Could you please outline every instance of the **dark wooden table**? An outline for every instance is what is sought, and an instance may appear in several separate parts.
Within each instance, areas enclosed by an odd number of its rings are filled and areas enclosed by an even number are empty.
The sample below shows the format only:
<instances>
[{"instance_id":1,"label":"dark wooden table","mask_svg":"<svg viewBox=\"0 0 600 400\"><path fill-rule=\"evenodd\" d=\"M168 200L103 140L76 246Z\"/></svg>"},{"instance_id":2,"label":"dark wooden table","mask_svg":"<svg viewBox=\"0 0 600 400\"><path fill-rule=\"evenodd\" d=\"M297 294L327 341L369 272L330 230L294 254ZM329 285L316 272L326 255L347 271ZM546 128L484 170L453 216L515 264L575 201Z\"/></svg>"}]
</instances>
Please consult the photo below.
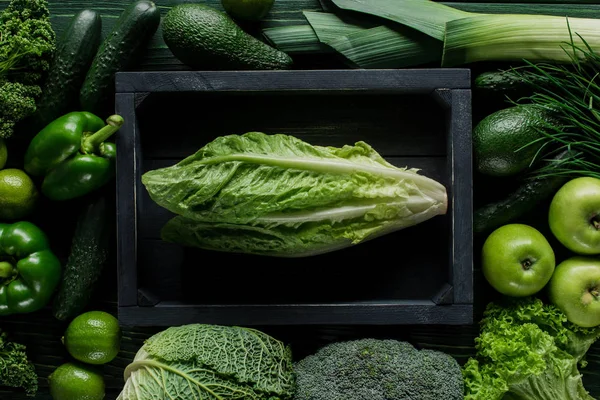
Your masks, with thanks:
<instances>
[{"instance_id":1,"label":"dark wooden table","mask_svg":"<svg viewBox=\"0 0 600 400\"><path fill-rule=\"evenodd\" d=\"M257 327L291 344L297 359L315 351L319 346L332 341L361 337L389 337L409 341L415 345L447 352L463 363L474 353L473 340L478 334L478 326L395 326L381 327L357 326ZM54 319L49 309L32 314L14 316L0 319L0 328L10 332L15 340L26 345L40 377L40 390L37 399L50 399L46 378L56 367L69 360L69 356L60 341L66 325ZM470 2L451 3L457 7L469 11L555 14L560 3L572 5L569 16L600 17L600 5L587 0L532 0L529 5L506 0L506 3L492 2L487 4ZM109 31L129 0L49 0L53 26L59 36L66 27L74 13L84 8L94 8L102 13L104 34ZM107 400L115 399L123 385L123 371L147 337L160 330L155 328L139 329L125 329L123 333L122 349L117 359L103 367L107 389ZM276 0L273 10L261 24L261 27L306 23L301 14L302 10L322 11L319 0ZM65 258L74 225L73 211L66 205L54 210L43 208L39 214L51 214L51 218L44 218L44 226L55 244L62 249L61 257ZM159 29L139 66L138 70L176 70L187 69L171 53L164 43ZM106 269L101 283L89 308L116 313L116 266L112 263ZM600 342L588 352L589 366L583 370L585 386L594 397L600 398ZM475 284L477 313L481 313L489 298L483 294L491 292L478 270L476 261L476 273ZM341 67L330 60L302 60L302 65L308 68L325 67ZM0 389L0 399L15 400L27 398L20 392ZM184 0L155 0L163 14L173 5L192 1ZM206 0L207 4L220 8L220 0ZM8 4L10 0L0 0L0 11ZM250 30L258 27L245 27Z\"/></svg>"}]
</instances>

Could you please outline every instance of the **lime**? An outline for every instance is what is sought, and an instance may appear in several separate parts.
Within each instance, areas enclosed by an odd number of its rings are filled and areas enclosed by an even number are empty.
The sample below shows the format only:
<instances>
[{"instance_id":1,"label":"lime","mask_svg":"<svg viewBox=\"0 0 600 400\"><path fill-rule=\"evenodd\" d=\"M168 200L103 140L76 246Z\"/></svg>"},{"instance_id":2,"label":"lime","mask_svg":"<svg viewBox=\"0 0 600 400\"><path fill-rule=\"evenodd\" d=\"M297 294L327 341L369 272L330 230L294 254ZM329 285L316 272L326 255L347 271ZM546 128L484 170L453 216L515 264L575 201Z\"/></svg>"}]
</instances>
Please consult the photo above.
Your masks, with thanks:
<instances>
[{"instance_id":1,"label":"lime","mask_svg":"<svg viewBox=\"0 0 600 400\"><path fill-rule=\"evenodd\" d=\"M0 138L0 169L4 168L5 165L7 160L7 149L4 140Z\"/></svg>"},{"instance_id":2,"label":"lime","mask_svg":"<svg viewBox=\"0 0 600 400\"><path fill-rule=\"evenodd\" d=\"M48 378L50 393L54 400L102 400L105 396L105 386L103 376L88 366L72 363L67 363L58 367Z\"/></svg>"},{"instance_id":3,"label":"lime","mask_svg":"<svg viewBox=\"0 0 600 400\"><path fill-rule=\"evenodd\" d=\"M222 5L226 12L232 17L239 20L258 21L265 17L271 9L274 3L274 0L221 0Z\"/></svg>"},{"instance_id":4,"label":"lime","mask_svg":"<svg viewBox=\"0 0 600 400\"><path fill-rule=\"evenodd\" d=\"M73 320L68 326L63 339L64 344L71 356L80 361L90 364L104 364L113 360L117 355L120 349L121 331L117 319L110 314L100 311L91 311L80 315Z\"/></svg>"},{"instance_id":5,"label":"lime","mask_svg":"<svg viewBox=\"0 0 600 400\"><path fill-rule=\"evenodd\" d=\"M0 220L18 220L32 213L36 205L39 195L37 188L29 176L24 171L17 169L5 169L0 171Z\"/></svg>"}]
</instances>

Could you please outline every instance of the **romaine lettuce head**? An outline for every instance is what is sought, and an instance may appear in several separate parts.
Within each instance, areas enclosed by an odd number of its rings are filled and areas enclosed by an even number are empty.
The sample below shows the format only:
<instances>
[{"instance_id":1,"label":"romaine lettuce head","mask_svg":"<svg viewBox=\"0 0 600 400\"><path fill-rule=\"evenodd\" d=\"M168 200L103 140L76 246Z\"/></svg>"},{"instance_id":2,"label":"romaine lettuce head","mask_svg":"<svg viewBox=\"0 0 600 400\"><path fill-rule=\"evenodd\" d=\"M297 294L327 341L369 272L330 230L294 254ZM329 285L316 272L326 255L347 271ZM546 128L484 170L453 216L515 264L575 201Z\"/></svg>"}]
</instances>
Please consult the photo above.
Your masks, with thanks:
<instances>
[{"instance_id":1,"label":"romaine lettuce head","mask_svg":"<svg viewBox=\"0 0 600 400\"><path fill-rule=\"evenodd\" d=\"M125 370L125 386L117 400L161 400L166 399L195 400L286 400L292 397L295 381L293 370L291 349L283 343L260 331L248 328L199 324L192 324L167 329L151 337L138 352L134 360Z\"/></svg>"},{"instance_id":2,"label":"romaine lettuce head","mask_svg":"<svg viewBox=\"0 0 600 400\"><path fill-rule=\"evenodd\" d=\"M389 163L364 141L338 148L314 146L288 135L249 132L245 134L219 137L191 156L173 166L146 172L141 179L152 199L161 206L179 215L167 223L162 232L163 239L189 246L213 250L287 257L315 255L354 245L394 231L415 225L447 211L447 191L442 184L418 173L417 169L399 168Z\"/></svg>"}]
</instances>

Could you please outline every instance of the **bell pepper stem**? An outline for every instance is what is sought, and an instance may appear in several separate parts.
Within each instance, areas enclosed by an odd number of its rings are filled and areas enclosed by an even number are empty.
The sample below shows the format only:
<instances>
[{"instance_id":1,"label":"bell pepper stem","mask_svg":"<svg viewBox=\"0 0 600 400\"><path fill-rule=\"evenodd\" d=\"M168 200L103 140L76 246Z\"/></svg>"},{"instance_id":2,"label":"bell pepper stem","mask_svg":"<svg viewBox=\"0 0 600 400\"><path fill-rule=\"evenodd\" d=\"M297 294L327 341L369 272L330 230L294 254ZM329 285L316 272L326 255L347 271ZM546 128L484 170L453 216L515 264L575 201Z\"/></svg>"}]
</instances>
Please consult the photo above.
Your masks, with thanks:
<instances>
[{"instance_id":1,"label":"bell pepper stem","mask_svg":"<svg viewBox=\"0 0 600 400\"><path fill-rule=\"evenodd\" d=\"M120 129L124 122L124 119L119 115L112 115L106 119L107 125L102 128L93 134L85 138L82 142L81 151L85 154L96 153L98 150L100 145Z\"/></svg>"},{"instance_id":2,"label":"bell pepper stem","mask_svg":"<svg viewBox=\"0 0 600 400\"><path fill-rule=\"evenodd\" d=\"M10 263L5 261L1 261L3 262L0 262L0 279L4 279L9 278L13 275L14 271L13 265Z\"/></svg>"}]
</instances>

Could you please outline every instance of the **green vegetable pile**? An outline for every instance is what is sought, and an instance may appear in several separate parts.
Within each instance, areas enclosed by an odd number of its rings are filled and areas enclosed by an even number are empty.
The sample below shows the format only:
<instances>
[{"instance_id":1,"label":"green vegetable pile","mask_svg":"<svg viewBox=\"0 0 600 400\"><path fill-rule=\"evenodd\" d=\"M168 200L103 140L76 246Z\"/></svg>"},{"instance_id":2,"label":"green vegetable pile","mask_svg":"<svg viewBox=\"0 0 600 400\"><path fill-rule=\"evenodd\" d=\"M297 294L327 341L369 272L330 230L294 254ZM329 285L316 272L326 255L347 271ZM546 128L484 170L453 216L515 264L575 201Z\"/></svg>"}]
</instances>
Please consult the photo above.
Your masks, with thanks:
<instances>
[{"instance_id":1,"label":"green vegetable pile","mask_svg":"<svg viewBox=\"0 0 600 400\"><path fill-rule=\"evenodd\" d=\"M35 112L36 108L36 100L41 94L40 84L43 78L44 72L48 70L55 46L55 35L49 20L49 11L47 7L47 0L12 0L8 6L0 15L0 138L7 138L12 136L15 124Z\"/></svg>"},{"instance_id":2,"label":"green vegetable pile","mask_svg":"<svg viewBox=\"0 0 600 400\"><path fill-rule=\"evenodd\" d=\"M418 350L409 343L390 339L384 340L371 338L328 344L316 353L303 359L294 366L298 381L294 400L385 400L389 399L400 400L462 400L464 391L460 366L455 359L444 353L428 349Z\"/></svg>"},{"instance_id":3,"label":"green vegetable pile","mask_svg":"<svg viewBox=\"0 0 600 400\"><path fill-rule=\"evenodd\" d=\"M553 400L593 400L583 386L578 365L585 366L585 354L593 343L600 337L600 327L592 328L582 328L568 322L566 316L556 306L543 304L541 300L533 298L510 301L506 304L489 303L481 323L481 334L476 340L477 355L466 363L463 370L465 380L466 394L465 400L498 400L502 399Z\"/></svg>"},{"instance_id":4,"label":"green vegetable pile","mask_svg":"<svg viewBox=\"0 0 600 400\"><path fill-rule=\"evenodd\" d=\"M6 386L24 389L27 394L33 396L36 394L38 387L37 377L34 366L29 361L25 352L26 348L23 345L9 341L7 333L0 330L0 386Z\"/></svg>"}]
</instances>

